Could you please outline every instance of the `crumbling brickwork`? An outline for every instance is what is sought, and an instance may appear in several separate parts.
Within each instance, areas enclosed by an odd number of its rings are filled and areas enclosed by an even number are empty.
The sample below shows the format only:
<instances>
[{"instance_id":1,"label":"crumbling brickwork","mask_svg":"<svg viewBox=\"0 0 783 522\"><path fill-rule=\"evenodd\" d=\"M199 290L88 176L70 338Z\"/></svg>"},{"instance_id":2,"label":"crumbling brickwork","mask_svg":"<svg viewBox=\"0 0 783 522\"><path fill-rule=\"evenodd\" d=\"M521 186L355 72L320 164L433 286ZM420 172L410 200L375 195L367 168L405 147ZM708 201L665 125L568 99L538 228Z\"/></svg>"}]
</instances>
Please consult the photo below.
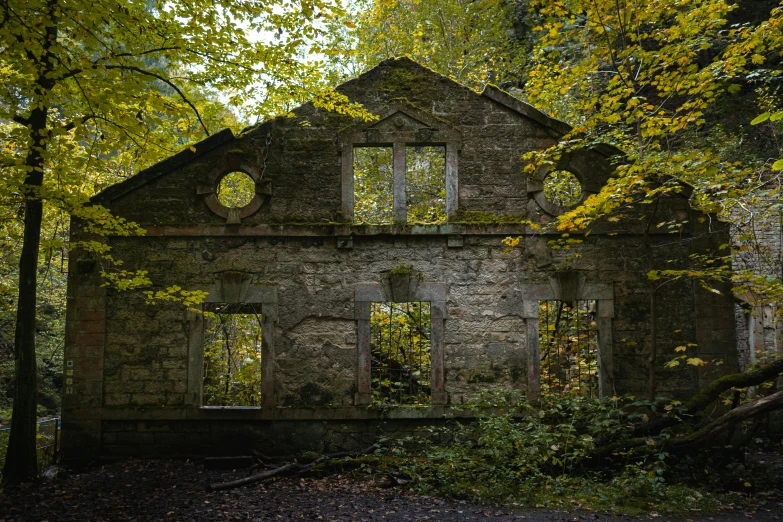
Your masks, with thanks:
<instances>
[{"instance_id":1,"label":"crumbling brickwork","mask_svg":"<svg viewBox=\"0 0 783 522\"><path fill-rule=\"evenodd\" d=\"M148 230L146 236L106 238L126 269L145 269L158 289L173 285L209 292L208 302L255 303L263 316L263 405L252 409L202 406L203 317L175 303L146 305L142 295L102 288L95 264L87 254L71 261L65 360L74 365L73 383L64 400L64 452L72 459L131 454L209 453L229 437L235 450L244 444L274 444L278 449L358 446L380 430L408 432L448 414L467 415L462 406L476 401L483 390L516 391L534 399L539 392L537 307L540 300L594 299L601 361L601 394L644 393L651 331L649 263L665 268L687 266L690 254L716 247L727 240L724 226L689 209L687 197L675 195L660 204L652 222L681 222L677 235L652 225L649 251L634 220L624 229L599 228L570 250L558 250L547 242L555 237L523 224L523 220L546 225L557 213L541 197L543 173L525 176L523 154L553 145L569 128L491 86L480 95L407 59L389 60L338 89L382 118L376 122L359 122L306 105L293 111L294 117L276 118L235 136L226 130L100 194L95 201ZM731 294L714 295L683 279L657 288L659 393L685 398L717 373L737 368ZM374 226L352 224L351 153L353 145L395 145L395 154L407 144L443 145L446 156L446 223L434 225L398 223ZM432 303L432 405L425 407L376 408L368 399L369 345L366 327L370 302L403 300ZM585 196L599 191L613 171L607 158L617 151L600 149L564 156L557 167L577 174ZM239 170L253 176L256 193L250 205L231 213L216 204L215 188L222 175ZM663 363L674 356L676 345L699 343L691 352L705 359L722 359L723 367L664 369ZM402 288L394 275L403 264L410 273ZM507 252L503 238L522 236L519 246Z\"/></svg>"}]
</instances>

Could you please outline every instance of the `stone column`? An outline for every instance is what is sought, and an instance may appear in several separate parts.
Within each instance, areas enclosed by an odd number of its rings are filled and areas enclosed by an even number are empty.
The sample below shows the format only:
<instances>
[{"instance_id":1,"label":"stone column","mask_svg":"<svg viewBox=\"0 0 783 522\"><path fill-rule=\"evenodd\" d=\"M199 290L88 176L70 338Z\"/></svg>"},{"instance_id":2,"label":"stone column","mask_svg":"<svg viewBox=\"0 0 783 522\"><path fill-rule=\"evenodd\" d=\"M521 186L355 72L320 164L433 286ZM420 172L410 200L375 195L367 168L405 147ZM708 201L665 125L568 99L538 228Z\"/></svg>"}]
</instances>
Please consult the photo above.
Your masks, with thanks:
<instances>
[{"instance_id":1,"label":"stone column","mask_svg":"<svg viewBox=\"0 0 783 522\"><path fill-rule=\"evenodd\" d=\"M368 301L355 301L355 317L357 321L357 392L355 395L355 405L360 406L365 406L371 404L371 395L370 384L371 380L370 327L370 311L371 303Z\"/></svg>"},{"instance_id":2,"label":"stone column","mask_svg":"<svg viewBox=\"0 0 783 522\"><path fill-rule=\"evenodd\" d=\"M64 461L74 464L85 463L96 459L100 456L101 440L101 414L103 403L103 371L105 340L106 290L102 288L97 262L88 254L74 251L69 266L69 280L66 311L66 325L64 355L64 381L62 407L62 429L61 442Z\"/></svg>"},{"instance_id":3,"label":"stone column","mask_svg":"<svg viewBox=\"0 0 783 522\"><path fill-rule=\"evenodd\" d=\"M406 183L406 147L404 142L395 141L393 145L394 202L394 219L395 223L407 223Z\"/></svg>"}]
</instances>

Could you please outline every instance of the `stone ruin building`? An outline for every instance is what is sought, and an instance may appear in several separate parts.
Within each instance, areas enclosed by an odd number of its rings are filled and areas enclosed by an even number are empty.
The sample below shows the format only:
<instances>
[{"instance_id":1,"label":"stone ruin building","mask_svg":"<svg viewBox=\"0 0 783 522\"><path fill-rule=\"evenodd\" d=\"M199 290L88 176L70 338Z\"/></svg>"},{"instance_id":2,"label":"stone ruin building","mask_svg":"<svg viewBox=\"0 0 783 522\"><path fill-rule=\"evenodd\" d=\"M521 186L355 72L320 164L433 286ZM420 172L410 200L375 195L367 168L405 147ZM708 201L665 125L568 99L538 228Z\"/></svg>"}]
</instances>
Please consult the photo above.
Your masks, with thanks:
<instances>
[{"instance_id":1,"label":"stone ruin building","mask_svg":"<svg viewBox=\"0 0 783 522\"><path fill-rule=\"evenodd\" d=\"M529 224L546 224L602 188L613 171L609 146L572 153L528 176L522 154L555 145L569 127L491 85L478 93L404 58L388 60L337 89L380 117L368 123L306 105L236 135L227 129L101 193L93 200L147 230L144 236L104 238L126 270L146 269L157 290L174 285L209 293L200 311L165 301L149 306L140 292L119 292L103 286L101 260L75 250L69 272L62 438L65 459L75 461L126 455L209 454L263 446L268 453L307 449L318 451L357 446L376 439L378 432L406 433L450 415L470 417L465 405L480 400L484 392L521 393L534 402L543 389L606 396L625 393L643 394L647 384L647 355L651 340L649 263L664 268L687 266L690 254L711 251L727 241L726 226L689 208L686 193L668 197L659 203L646 250L639 219L602 225L569 249L552 242L560 236ZM709 292L692 280L674 280L657 289L658 393L686 398L715 377L737 370L733 296ZM250 180L252 192L237 205L226 199L231 192L220 187L228 180ZM689 355L722 365L663 367L687 343ZM558 176L572 180L565 195L550 181ZM521 238L515 249L502 244L506 237ZM72 240L85 236L75 221ZM676 234L656 223L677 223Z\"/></svg>"},{"instance_id":2,"label":"stone ruin building","mask_svg":"<svg viewBox=\"0 0 783 522\"><path fill-rule=\"evenodd\" d=\"M736 301L735 312L737 323L737 337L740 368L744 370L751 364L769 362L783 355L783 311L779 303L772 303L751 291L735 293ZM737 249L733 256L732 266L735 270L750 269L753 274L765 277L773 275L783 279L783 214L771 215L750 211L742 228L738 227L732 230L734 243L748 245L748 250L742 251ZM740 238L752 230L752 240L746 240Z\"/></svg>"}]
</instances>

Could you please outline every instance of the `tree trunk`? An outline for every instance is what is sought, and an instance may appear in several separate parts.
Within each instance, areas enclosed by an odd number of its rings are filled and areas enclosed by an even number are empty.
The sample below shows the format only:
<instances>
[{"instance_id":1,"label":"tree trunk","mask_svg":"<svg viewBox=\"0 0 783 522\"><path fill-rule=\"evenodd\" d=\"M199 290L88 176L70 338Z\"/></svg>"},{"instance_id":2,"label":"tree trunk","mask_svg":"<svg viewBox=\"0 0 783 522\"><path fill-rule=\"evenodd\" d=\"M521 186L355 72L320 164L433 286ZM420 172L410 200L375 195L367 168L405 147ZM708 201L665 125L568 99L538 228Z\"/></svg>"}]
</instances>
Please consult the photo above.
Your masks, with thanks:
<instances>
[{"instance_id":1,"label":"tree trunk","mask_svg":"<svg viewBox=\"0 0 783 522\"><path fill-rule=\"evenodd\" d=\"M656 397L657 383L656 367L657 351L657 292L654 285L650 283L650 304L651 312L650 319L651 323L650 328L651 341L648 362L648 394L647 398L649 402L654 402Z\"/></svg>"},{"instance_id":2,"label":"tree trunk","mask_svg":"<svg viewBox=\"0 0 783 522\"><path fill-rule=\"evenodd\" d=\"M773 363L752 372L733 374L727 375L713 381L705 388L699 392L683 405L679 415L696 415L719 398L722 393L732 388L744 388L761 384L776 378L783 372L783 359L779 359ZM631 433L631 437L638 437L658 434L665 428L679 424L681 421L678 417L670 415L652 420L635 428ZM604 444L608 439L599 443Z\"/></svg>"},{"instance_id":3,"label":"tree trunk","mask_svg":"<svg viewBox=\"0 0 783 522\"><path fill-rule=\"evenodd\" d=\"M43 102L32 110L27 120L30 133L30 142L25 164L27 173L23 189L25 204L23 242L19 267L18 300L15 334L15 385L11 428L2 478L3 484L16 483L34 480L38 473L36 445L37 398L36 353L35 347L38 262L43 205L39 192L43 182L44 153L46 146L49 103ZM54 68L50 49L56 43L57 29L52 16L47 27L42 56L38 61L40 74L37 81L42 98L46 101L53 84L46 76ZM51 15L56 4L50 2L49 6Z\"/></svg>"},{"instance_id":4,"label":"tree trunk","mask_svg":"<svg viewBox=\"0 0 783 522\"><path fill-rule=\"evenodd\" d=\"M38 257L42 216L42 201L35 196L33 191L41 186L43 178L42 166L43 160L39 146L34 146L28 154L26 166L31 169L25 181L25 220L23 241L19 269L18 299L15 336L15 385L11 428L6 458L3 470L3 483L15 483L32 480L37 476L36 436L37 402L36 352L35 347ZM36 109L31 115L33 141L39 144L46 119L45 109Z\"/></svg>"},{"instance_id":5,"label":"tree trunk","mask_svg":"<svg viewBox=\"0 0 783 522\"><path fill-rule=\"evenodd\" d=\"M647 363L648 369L647 397L649 402L654 402L655 400L657 386L656 363L658 348L658 336L657 295L657 289L655 281L649 280L648 285L650 293L650 334L651 338ZM650 242L649 231L658 208L659 199L656 198L653 210L650 216L644 232L643 238L648 264L648 270L651 271L655 269L654 254L652 246Z\"/></svg>"}]
</instances>

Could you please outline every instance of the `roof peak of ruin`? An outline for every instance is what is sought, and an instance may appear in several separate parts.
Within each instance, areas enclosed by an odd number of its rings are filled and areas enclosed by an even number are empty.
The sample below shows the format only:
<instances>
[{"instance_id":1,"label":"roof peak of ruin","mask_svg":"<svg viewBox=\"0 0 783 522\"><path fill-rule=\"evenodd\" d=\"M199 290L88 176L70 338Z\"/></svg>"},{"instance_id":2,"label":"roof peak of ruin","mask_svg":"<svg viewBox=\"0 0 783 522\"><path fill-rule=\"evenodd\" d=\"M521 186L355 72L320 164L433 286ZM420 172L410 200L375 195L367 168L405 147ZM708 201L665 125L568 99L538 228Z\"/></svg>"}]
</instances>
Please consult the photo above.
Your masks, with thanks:
<instances>
[{"instance_id":1,"label":"roof peak of ruin","mask_svg":"<svg viewBox=\"0 0 783 522\"><path fill-rule=\"evenodd\" d=\"M359 75L335 87L338 91L345 86L377 74L384 69L402 67L417 70L426 75L431 75L460 86L476 96L486 98L512 111L545 127L553 137L558 139L572 129L569 124L551 117L538 109L491 84L487 84L480 93L455 80L437 72L407 56L387 58ZM165 174L194 160L218 147L241 138L257 130L275 118L271 118L261 123L244 129L236 136L231 129L224 129L200 141L121 182L107 188L91 198L91 202L97 204L107 204L135 190ZM616 155L620 151L607 146L605 151L597 150L607 156Z\"/></svg>"}]
</instances>

